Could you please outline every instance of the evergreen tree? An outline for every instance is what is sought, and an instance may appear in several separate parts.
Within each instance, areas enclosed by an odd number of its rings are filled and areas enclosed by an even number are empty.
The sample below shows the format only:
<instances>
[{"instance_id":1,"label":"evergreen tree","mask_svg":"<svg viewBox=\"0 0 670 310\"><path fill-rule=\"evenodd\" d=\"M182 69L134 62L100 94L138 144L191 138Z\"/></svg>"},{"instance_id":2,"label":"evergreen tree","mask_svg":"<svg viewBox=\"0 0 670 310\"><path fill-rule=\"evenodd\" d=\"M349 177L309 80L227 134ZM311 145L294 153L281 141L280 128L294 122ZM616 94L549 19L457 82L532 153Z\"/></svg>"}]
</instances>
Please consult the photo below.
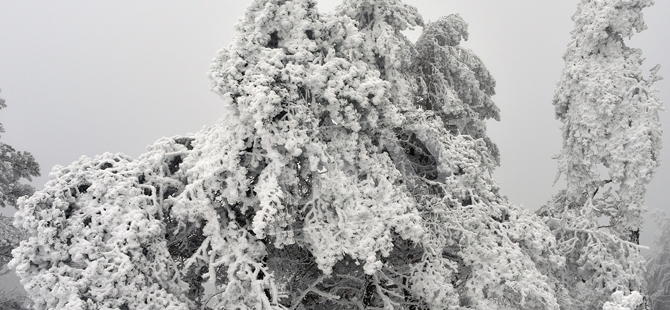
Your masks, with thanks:
<instances>
[{"instance_id":1,"label":"evergreen tree","mask_svg":"<svg viewBox=\"0 0 670 310\"><path fill-rule=\"evenodd\" d=\"M34 188L28 184L21 183L24 179L30 181L35 177L40 175L39 170L39 165L35 161L34 157L30 153L23 151L17 151L11 146L1 142L0 143L0 207L12 206L16 206L16 201L19 197L32 194L34 192ZM6 108L5 100L0 97L0 109ZM0 133L4 132L4 127L0 123Z\"/></svg>"},{"instance_id":2,"label":"evergreen tree","mask_svg":"<svg viewBox=\"0 0 670 310\"><path fill-rule=\"evenodd\" d=\"M499 110L490 97L495 94L495 81L482 62L472 51L459 45L462 40L468 40L467 24L458 14L440 18L437 22L427 24L416 45L417 52L414 69L418 78L418 104L429 110L435 111L453 134L457 135L461 134L485 141L495 163L499 165L499 153L497 147L486 134L486 119L500 120Z\"/></svg>"},{"instance_id":3,"label":"evergreen tree","mask_svg":"<svg viewBox=\"0 0 670 310\"><path fill-rule=\"evenodd\" d=\"M30 181L32 177L39 176L39 166L35 161L33 156L27 152L16 151L13 147L4 143L0 142L0 206L4 207L9 206L16 207L16 201L19 197L32 194L34 192L34 188L28 184L21 183L24 179ZM11 258L11 250L17 246L23 237L23 232L15 229L12 225L12 218L5 217L0 215L0 269L4 268ZM6 107L5 100L0 97L0 109ZM1 123L0 124L0 133L5 131Z\"/></svg>"},{"instance_id":4,"label":"evergreen tree","mask_svg":"<svg viewBox=\"0 0 670 310\"><path fill-rule=\"evenodd\" d=\"M22 196L30 195L34 192L34 188L28 184L20 183L25 180L30 181L32 177L40 176L39 167L32 154L26 152L16 151L13 147L4 143L0 142L0 206L4 207L8 206L17 207L17 199ZM12 258L12 250L17 247L26 234L23 230L17 230L12 224L13 218L0 215L0 269L2 269L0 275L4 275L10 272L5 267ZM2 292L0 295L0 309L22 309L23 296ZM7 107L4 99L0 98L0 109ZM0 133L4 132L4 127L0 123Z\"/></svg>"},{"instance_id":5,"label":"evergreen tree","mask_svg":"<svg viewBox=\"0 0 670 310\"><path fill-rule=\"evenodd\" d=\"M567 293L563 303L565 309L599 309L614 291L628 292L643 289L644 260L640 255L638 246L646 184L650 181L658 165L661 130L657 112L661 105L651 85L659 79L655 74L659 67L653 69L650 78L643 77L640 68L642 61L641 50L625 46L624 38L646 29L640 10L653 4L652 0L583 0L573 18L575 25L570 42L564 56L565 67L554 97L556 116L563 124L563 149L558 156L559 172L566 176L568 187L556 196L540 211L553 231L567 260L567 269L556 275Z\"/></svg>"}]
</instances>

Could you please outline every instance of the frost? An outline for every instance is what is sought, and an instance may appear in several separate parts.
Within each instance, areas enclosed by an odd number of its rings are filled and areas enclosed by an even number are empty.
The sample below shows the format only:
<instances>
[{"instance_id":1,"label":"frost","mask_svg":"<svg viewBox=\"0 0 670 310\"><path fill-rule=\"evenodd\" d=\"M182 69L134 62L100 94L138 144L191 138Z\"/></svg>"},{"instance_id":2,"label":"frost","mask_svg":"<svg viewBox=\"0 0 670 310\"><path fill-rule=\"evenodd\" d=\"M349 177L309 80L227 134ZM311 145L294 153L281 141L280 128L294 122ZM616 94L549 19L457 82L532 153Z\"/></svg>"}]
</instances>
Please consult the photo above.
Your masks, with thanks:
<instances>
[{"instance_id":1,"label":"frost","mask_svg":"<svg viewBox=\"0 0 670 310\"><path fill-rule=\"evenodd\" d=\"M603 307L603 310L634 310L643 303L643 296L639 292L635 291L631 292L628 296L624 296L624 293L620 291L617 291L611 295L612 301L610 302L606 302Z\"/></svg>"},{"instance_id":2,"label":"frost","mask_svg":"<svg viewBox=\"0 0 670 310\"><path fill-rule=\"evenodd\" d=\"M467 24L456 14L425 25L423 36L413 45L399 31L424 24L416 9L397 0L346 0L331 14L319 13L313 0L254 0L236 27L237 34L230 45L219 52L209 71L213 91L221 96L226 112L218 122L191 136L160 139L137 159L110 153L93 158L84 157L67 167L55 167L45 189L22 201L15 223L29 232L29 239L19 245L11 262L39 309L152 308L184 309L210 307L214 309L501 309L559 309L569 292L560 275L564 269L576 267L565 253L567 239L553 233L560 225L510 204L490 175L499 161L496 146L486 135L485 120L500 117L492 98L495 83L479 57L458 44L468 37ZM613 255L632 257L636 247L608 235L594 234L593 239L616 250L585 257L584 266L589 269L599 259L607 264ZM588 221L569 224L571 234L594 230ZM577 215L590 219L594 213L579 209ZM625 269L611 269L615 272L636 271L634 262Z\"/></svg>"}]
</instances>

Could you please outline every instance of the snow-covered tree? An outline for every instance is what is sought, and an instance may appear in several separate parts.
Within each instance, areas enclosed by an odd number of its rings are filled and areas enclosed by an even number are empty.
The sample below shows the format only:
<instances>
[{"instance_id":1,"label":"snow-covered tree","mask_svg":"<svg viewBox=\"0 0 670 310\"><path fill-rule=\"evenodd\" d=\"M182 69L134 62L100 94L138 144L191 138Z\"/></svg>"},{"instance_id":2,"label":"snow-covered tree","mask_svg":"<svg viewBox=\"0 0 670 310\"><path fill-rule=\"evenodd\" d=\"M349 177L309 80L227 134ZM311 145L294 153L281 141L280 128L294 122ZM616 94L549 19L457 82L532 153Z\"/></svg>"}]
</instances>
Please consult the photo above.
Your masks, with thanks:
<instances>
[{"instance_id":1,"label":"snow-covered tree","mask_svg":"<svg viewBox=\"0 0 670 310\"><path fill-rule=\"evenodd\" d=\"M29 195L34 192L34 188L28 184L22 183L24 181L31 181L32 177L40 176L39 166L32 155L27 152L16 151L13 147L4 143L0 142L0 206L5 207L9 206L13 207L17 207L17 199L22 196ZM12 250L18 246L20 241L24 239L26 235L24 230L16 229L12 224L13 218L0 215L0 275L6 275L9 271L5 267L12 258ZM23 296L7 292L0 292L0 309L22 309ZM6 108L6 104L4 99L0 98L0 109ZM0 133L4 132L4 127L0 123Z\"/></svg>"},{"instance_id":2,"label":"snow-covered tree","mask_svg":"<svg viewBox=\"0 0 670 310\"><path fill-rule=\"evenodd\" d=\"M4 143L0 142L0 207L12 206L16 206L16 202L17 198L25 195L29 195L34 192L34 188L28 184L20 183L25 180L31 181L33 177L39 176L39 165L30 153L23 151L17 151L11 146ZM0 109L6 108L5 100L0 97ZM4 132L4 127L0 123L0 133Z\"/></svg>"},{"instance_id":3,"label":"snow-covered tree","mask_svg":"<svg viewBox=\"0 0 670 310\"><path fill-rule=\"evenodd\" d=\"M3 270L7 264L12 258L12 250L19 245L20 241L25 237L25 233L21 230L17 230L12 224L13 218L0 215L0 275L6 274L10 270Z\"/></svg>"},{"instance_id":4,"label":"snow-covered tree","mask_svg":"<svg viewBox=\"0 0 670 310\"><path fill-rule=\"evenodd\" d=\"M17 151L12 147L4 143L0 142L0 206L4 207L9 206L16 207L16 202L17 198L25 195L29 195L34 192L34 188L28 184L20 183L25 180L30 181L32 177L39 176L39 165L35 162L34 158L30 153ZM11 258L11 250L17 246L23 237L23 231L15 229L12 225L12 219L4 216L0 215L0 269L4 268ZM5 100L0 97L0 109L6 107ZM0 124L0 133L5 131L1 123Z\"/></svg>"},{"instance_id":5,"label":"snow-covered tree","mask_svg":"<svg viewBox=\"0 0 670 310\"><path fill-rule=\"evenodd\" d=\"M651 310L661 310L670 308L670 217L660 212L656 214L656 222L659 228L655 237L655 248L653 253L647 261L645 278L647 282L647 291Z\"/></svg>"},{"instance_id":6,"label":"snow-covered tree","mask_svg":"<svg viewBox=\"0 0 670 310\"><path fill-rule=\"evenodd\" d=\"M568 187L556 196L540 211L553 231L567 260L567 269L556 275L568 293L565 309L599 309L615 290L628 294L631 290L643 290L644 259L640 255L638 244L644 206L645 186L651 179L658 165L661 130L657 112L662 106L651 85L660 78L655 75L659 67L653 69L650 77L643 76L640 67L642 60L640 50L626 46L624 39L646 28L641 11L654 3L650 0L582 0L573 18L575 25L570 43L564 55L565 67L554 97L556 116L563 124L563 149L558 156L559 172L566 176Z\"/></svg>"},{"instance_id":7,"label":"snow-covered tree","mask_svg":"<svg viewBox=\"0 0 670 310\"><path fill-rule=\"evenodd\" d=\"M490 97L494 95L495 81L482 62L472 51L459 45L462 40L468 40L467 24L458 14L441 17L438 21L426 25L422 35L416 45L417 52L414 68L418 81L419 90L418 104L437 113L453 134L461 134L484 140L495 162L499 165L499 153L497 147L486 134L486 120L492 118L500 121L499 110Z\"/></svg>"},{"instance_id":8,"label":"snow-covered tree","mask_svg":"<svg viewBox=\"0 0 670 310\"><path fill-rule=\"evenodd\" d=\"M108 153L93 158L83 157L66 167L55 166L44 189L22 200L14 224L27 230L30 237L16 249L11 263L34 302L34 309L159 309L460 309L569 309L574 297L568 272L596 281L575 267L581 249L602 249L578 245L565 257L563 252L585 232L595 240L622 247L606 248L602 255L637 253L634 244L616 234L600 234L590 221L557 225L559 202L573 197L565 194L545 212L549 226L539 217L508 202L490 175L498 163L498 151L485 132L485 120L500 117L492 98L495 82L479 57L459 44L468 37L467 24L456 14L425 25L416 9L397 0L346 0L332 13L318 13L315 0L254 0L236 27L237 34L230 45L219 52L209 72L213 90L221 96L226 112L221 120L193 135L160 139L138 158ZM423 35L415 45L402 35L402 30L423 25ZM652 94L650 83L641 79L635 98ZM595 217L594 209L580 206L571 209ZM613 300L612 307L629 303L629 299ZM634 184L621 187L630 194Z\"/></svg>"}]
</instances>

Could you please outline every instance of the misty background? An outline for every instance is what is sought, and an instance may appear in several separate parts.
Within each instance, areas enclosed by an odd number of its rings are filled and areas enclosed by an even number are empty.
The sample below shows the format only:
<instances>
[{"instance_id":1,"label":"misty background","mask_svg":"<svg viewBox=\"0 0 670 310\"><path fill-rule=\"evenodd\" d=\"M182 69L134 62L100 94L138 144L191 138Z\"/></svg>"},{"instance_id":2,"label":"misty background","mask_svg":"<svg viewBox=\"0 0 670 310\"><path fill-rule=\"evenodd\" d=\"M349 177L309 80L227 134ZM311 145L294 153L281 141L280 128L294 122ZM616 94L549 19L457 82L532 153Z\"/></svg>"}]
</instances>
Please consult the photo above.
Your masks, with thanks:
<instances>
[{"instance_id":1,"label":"misty background","mask_svg":"<svg viewBox=\"0 0 670 310\"><path fill-rule=\"evenodd\" d=\"M0 2L0 97L5 99L8 107L0 111L0 121L6 129L0 140L20 150L32 152L41 167L42 175L31 182L38 190L43 188L53 165L68 165L83 155L93 156L107 152L127 154L135 158L160 137L193 133L214 122L224 113L220 99L210 91L206 72L216 51L228 45L234 34L233 27L252 0L218 1L101 0L97 1L71 0L59 1L5 0ZM417 7L427 23L457 12L469 23L470 40L462 43L480 57L497 81L496 94L493 98L501 110L501 122L489 121L488 134L501 150L501 165L493 175L511 202L535 211L563 187L560 182L552 187L557 169L556 161L551 158L561 149L560 121L555 120L552 97L564 64L562 56L569 41L578 0L547 1L525 0L506 1L488 0L404 0ZM670 106L670 1L657 1L656 5L643 11L649 29L633 37L626 45L643 49L645 72L657 64L662 65L659 75L667 78L656 84L661 100ZM661 209L669 211L670 191L670 118L667 112L661 112L661 121L666 132L661 166L648 189L646 204L650 210ZM655 227L649 212L641 238L642 245L652 246ZM318 6L322 12L332 11L340 0L321 0ZM420 34L419 28L405 33L414 42ZM4 276L0 281L17 283L16 277ZM4 215L14 214L13 208L0 209Z\"/></svg>"}]
</instances>

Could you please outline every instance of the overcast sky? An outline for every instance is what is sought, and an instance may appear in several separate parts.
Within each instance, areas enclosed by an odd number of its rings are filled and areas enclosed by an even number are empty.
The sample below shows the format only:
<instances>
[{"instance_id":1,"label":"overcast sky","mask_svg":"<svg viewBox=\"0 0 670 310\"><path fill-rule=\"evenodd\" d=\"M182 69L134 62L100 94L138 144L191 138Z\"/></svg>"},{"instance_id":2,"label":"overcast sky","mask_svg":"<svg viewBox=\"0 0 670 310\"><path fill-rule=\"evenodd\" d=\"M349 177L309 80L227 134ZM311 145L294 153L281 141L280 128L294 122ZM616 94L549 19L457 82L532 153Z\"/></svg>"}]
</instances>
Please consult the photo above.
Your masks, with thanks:
<instances>
[{"instance_id":1,"label":"overcast sky","mask_svg":"<svg viewBox=\"0 0 670 310\"><path fill-rule=\"evenodd\" d=\"M0 94L9 107L0 111L0 121L6 129L1 141L21 150L30 151L41 165L43 176L34 180L35 187L42 188L53 165L67 165L83 155L92 156L106 152L120 152L136 157L160 137L195 132L219 119L223 110L218 96L210 92L206 71L217 50L227 45L233 36L233 27L251 0L200 1L68 0L60 1L0 0ZM544 1L530 0L405 0L418 8L427 22L457 12L469 23L470 40L464 44L480 56L497 81L495 101L501 109L502 122L489 122L489 134L501 150L502 164L494 176L512 202L535 210L560 189L560 185L552 187L557 165L552 158L561 148L560 122L556 121L551 103L554 89L563 67L562 55L569 40L577 0ZM646 59L644 69L662 63L661 75L669 78L656 84L662 100L670 105L670 1L660 0L655 6L644 11L649 29L635 36L627 45L641 48ZM670 200L670 134L664 136L663 164L649 188L646 203L649 207L670 210L666 202ZM642 234L642 243L650 245L655 227L649 224ZM330 0L318 3L322 11L331 11L340 1ZM661 117L666 132L670 132L670 117L664 112ZM420 32L416 31L407 35L414 41Z\"/></svg>"}]
</instances>

